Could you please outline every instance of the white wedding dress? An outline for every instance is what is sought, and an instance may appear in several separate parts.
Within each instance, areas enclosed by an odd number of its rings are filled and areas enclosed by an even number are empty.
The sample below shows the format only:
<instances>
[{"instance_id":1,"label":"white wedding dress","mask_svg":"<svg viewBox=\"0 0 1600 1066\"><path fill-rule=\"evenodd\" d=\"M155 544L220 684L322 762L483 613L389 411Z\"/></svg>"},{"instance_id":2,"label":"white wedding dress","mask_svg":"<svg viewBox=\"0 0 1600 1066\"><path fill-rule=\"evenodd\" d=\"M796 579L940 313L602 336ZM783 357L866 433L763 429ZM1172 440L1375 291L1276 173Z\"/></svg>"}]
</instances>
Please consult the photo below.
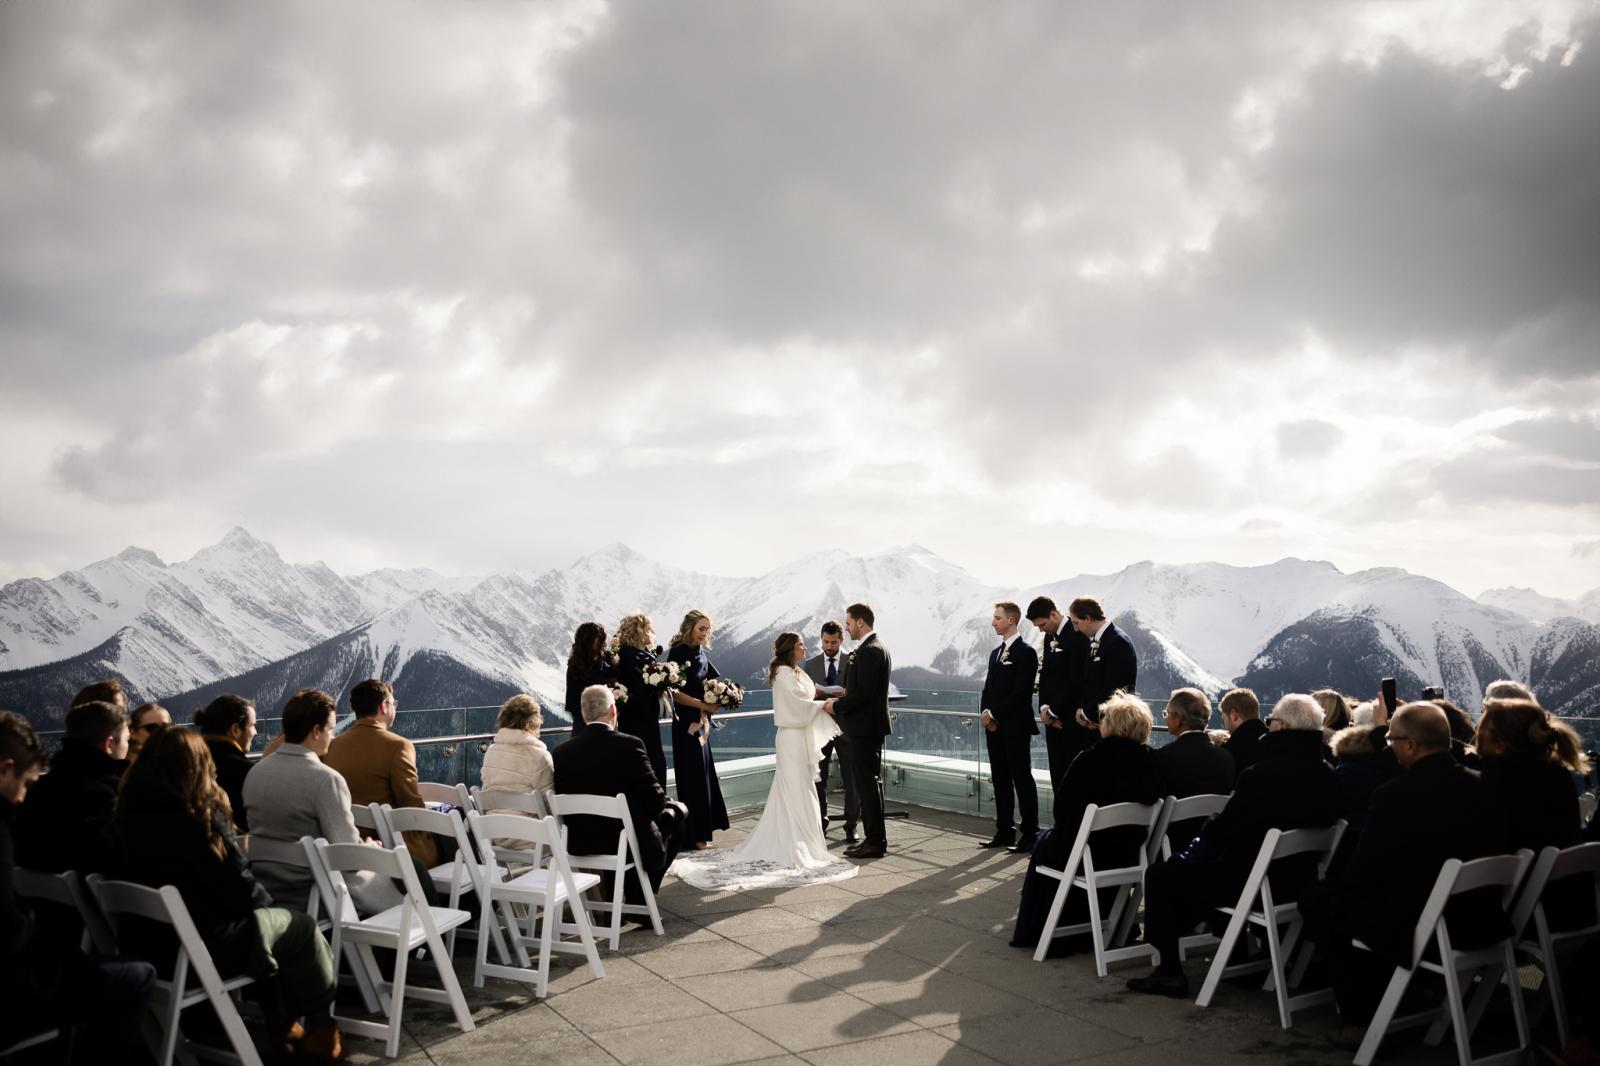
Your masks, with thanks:
<instances>
[{"instance_id":1,"label":"white wedding dress","mask_svg":"<svg viewBox=\"0 0 1600 1066\"><path fill-rule=\"evenodd\" d=\"M772 683L775 729L775 774L764 811L748 838L733 849L706 849L682 854L668 871L699 889L731 891L811 885L855 877L858 867L835 858L827 851L815 783L823 746L841 732L830 717L822 712L814 683L799 668L781 668Z\"/></svg>"}]
</instances>

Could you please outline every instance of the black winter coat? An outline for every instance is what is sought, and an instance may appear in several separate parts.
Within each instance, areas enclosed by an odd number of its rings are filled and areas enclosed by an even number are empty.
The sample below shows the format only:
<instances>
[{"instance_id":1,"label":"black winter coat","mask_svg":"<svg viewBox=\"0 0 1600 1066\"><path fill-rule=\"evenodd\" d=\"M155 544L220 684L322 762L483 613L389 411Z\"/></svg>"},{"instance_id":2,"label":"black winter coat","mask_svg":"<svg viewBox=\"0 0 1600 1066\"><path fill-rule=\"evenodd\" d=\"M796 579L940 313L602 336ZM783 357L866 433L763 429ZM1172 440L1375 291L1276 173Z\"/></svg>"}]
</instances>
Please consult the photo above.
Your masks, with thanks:
<instances>
[{"instance_id":1,"label":"black winter coat","mask_svg":"<svg viewBox=\"0 0 1600 1066\"><path fill-rule=\"evenodd\" d=\"M1152 804L1162 799L1161 774L1153 751L1147 746L1124 737L1105 737L1075 758L1055 789L1054 827L1039 845L1039 863L1060 869L1068 859L1088 805L1106 806L1125 802ZM1090 840L1097 868L1105 869L1133 865L1137 860L1137 842L1143 838L1139 830L1130 827L1098 831Z\"/></svg>"},{"instance_id":2,"label":"black winter coat","mask_svg":"<svg viewBox=\"0 0 1600 1066\"><path fill-rule=\"evenodd\" d=\"M14 825L18 864L28 869L51 873L75 869L79 874L106 873L114 850L114 812L119 781L128 764L83 741L67 738L51 761L51 769L30 788Z\"/></svg>"}]
</instances>

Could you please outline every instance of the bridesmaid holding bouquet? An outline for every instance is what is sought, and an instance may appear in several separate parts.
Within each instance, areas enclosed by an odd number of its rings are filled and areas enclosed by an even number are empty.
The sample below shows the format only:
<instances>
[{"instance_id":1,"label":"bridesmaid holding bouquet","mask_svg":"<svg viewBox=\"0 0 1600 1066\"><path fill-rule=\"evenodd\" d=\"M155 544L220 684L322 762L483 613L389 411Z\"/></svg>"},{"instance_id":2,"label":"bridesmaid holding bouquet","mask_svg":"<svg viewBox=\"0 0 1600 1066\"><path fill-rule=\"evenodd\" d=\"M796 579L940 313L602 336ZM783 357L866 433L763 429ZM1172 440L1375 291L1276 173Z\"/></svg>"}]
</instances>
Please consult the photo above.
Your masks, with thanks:
<instances>
[{"instance_id":1,"label":"bridesmaid holding bouquet","mask_svg":"<svg viewBox=\"0 0 1600 1066\"><path fill-rule=\"evenodd\" d=\"M688 808L687 837L697 850L707 847L715 831L729 829L729 821L715 767L711 746L712 716L718 711L718 704L706 700L706 683L719 676L708 655L712 622L702 611L692 610L685 615L678 632L670 639L669 662L678 664L684 673L682 686L672 691L674 768L678 798Z\"/></svg>"}]
</instances>

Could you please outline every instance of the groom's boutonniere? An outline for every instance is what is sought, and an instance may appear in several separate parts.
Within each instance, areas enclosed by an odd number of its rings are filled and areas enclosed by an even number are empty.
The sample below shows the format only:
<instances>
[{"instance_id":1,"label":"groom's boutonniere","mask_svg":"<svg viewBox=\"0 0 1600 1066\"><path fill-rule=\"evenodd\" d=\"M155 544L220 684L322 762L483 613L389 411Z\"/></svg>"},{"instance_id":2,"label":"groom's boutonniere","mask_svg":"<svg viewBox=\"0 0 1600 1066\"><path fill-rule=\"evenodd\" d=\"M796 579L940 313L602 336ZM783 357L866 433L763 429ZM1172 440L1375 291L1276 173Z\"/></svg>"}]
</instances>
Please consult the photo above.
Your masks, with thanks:
<instances>
[{"instance_id":1,"label":"groom's boutonniere","mask_svg":"<svg viewBox=\"0 0 1600 1066\"><path fill-rule=\"evenodd\" d=\"M854 664L856 657L856 653L853 649L847 656L847 666Z\"/></svg>"}]
</instances>

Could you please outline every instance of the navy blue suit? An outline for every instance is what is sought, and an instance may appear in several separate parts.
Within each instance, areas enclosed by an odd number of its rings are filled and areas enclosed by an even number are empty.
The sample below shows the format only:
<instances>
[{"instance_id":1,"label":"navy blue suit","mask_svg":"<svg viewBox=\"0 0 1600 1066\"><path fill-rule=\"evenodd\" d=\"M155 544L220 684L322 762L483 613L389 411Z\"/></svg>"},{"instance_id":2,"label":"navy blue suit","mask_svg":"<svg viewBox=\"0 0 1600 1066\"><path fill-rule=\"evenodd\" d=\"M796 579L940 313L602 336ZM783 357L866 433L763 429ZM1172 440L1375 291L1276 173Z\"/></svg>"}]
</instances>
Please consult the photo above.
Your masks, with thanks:
<instances>
[{"instance_id":1,"label":"navy blue suit","mask_svg":"<svg viewBox=\"0 0 1600 1066\"><path fill-rule=\"evenodd\" d=\"M1043 729L1047 750L1051 782L1059 782L1076 756L1096 742L1099 733L1077 726L1074 715L1081 703L1080 694L1089 657L1089 639L1071 627L1070 620L1063 620L1057 634L1045 634L1039 676L1039 704L1041 709L1047 706L1061 721L1061 728L1048 727Z\"/></svg>"}]
</instances>

